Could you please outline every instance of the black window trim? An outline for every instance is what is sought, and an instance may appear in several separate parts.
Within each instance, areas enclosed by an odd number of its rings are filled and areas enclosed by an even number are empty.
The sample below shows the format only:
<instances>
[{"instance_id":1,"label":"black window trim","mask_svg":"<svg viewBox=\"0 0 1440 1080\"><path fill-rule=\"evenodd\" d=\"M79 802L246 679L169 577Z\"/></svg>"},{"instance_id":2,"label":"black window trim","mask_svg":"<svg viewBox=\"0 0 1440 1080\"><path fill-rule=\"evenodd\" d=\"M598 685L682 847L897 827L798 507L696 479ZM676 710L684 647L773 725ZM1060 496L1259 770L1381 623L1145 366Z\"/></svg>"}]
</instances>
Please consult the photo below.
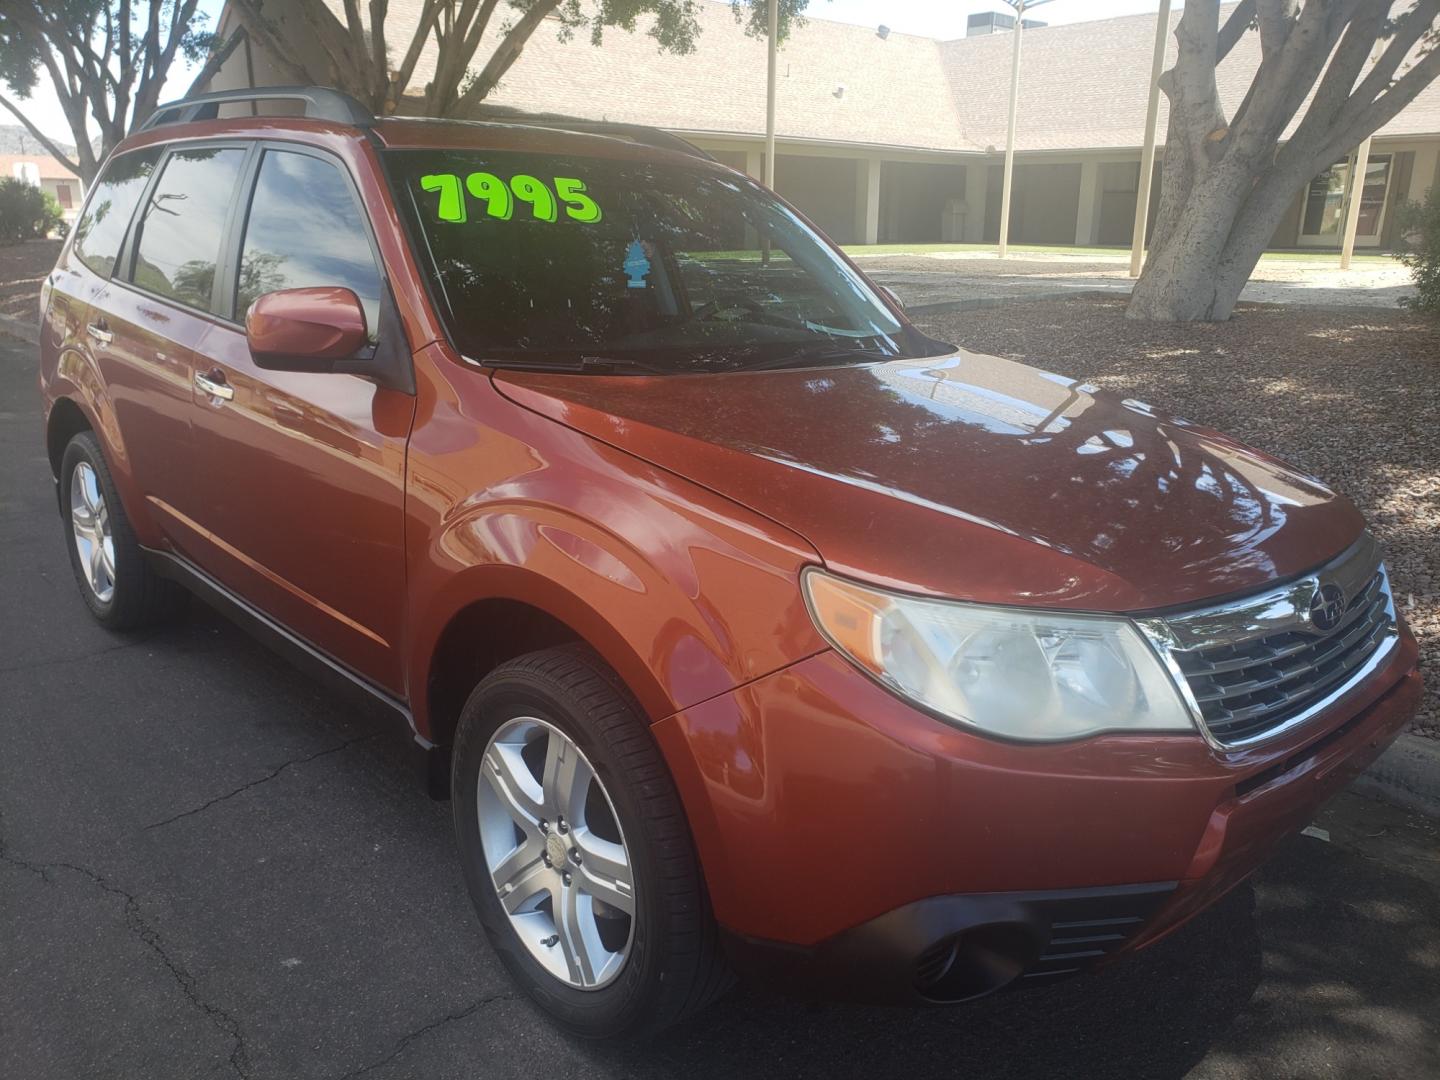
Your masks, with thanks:
<instances>
[{"instance_id":1,"label":"black window trim","mask_svg":"<svg viewBox=\"0 0 1440 1080\"><path fill-rule=\"evenodd\" d=\"M226 282L226 293L216 315L224 322L243 328L243 314L235 311L240 258L243 252L243 242L265 153L278 152L302 154L335 166L350 194L352 205L370 249L380 282L380 323L385 323L384 306L393 303L389 274L369 215L358 187L345 162L333 153L307 144L270 139L254 141L258 151L245 163L239 197L232 211L232 222L227 225L226 241L222 243L222 254L226 260L223 271ZM223 272L217 268L217 279Z\"/></svg>"},{"instance_id":2,"label":"black window trim","mask_svg":"<svg viewBox=\"0 0 1440 1080\"><path fill-rule=\"evenodd\" d=\"M385 371L371 380L414 397L416 391L412 350L394 297L389 271L372 221L350 168L338 154L305 143L273 138L226 138L183 139L126 150L125 155L158 147L162 152L128 222L108 281L186 314L244 334L245 326L234 310L236 284L243 237L261 161L267 150L301 153L335 165L347 186L379 275L381 288L376 344L370 348L370 355L383 358ZM138 245L136 230L137 216L147 204L173 153L189 149L234 148L245 150L222 234L209 309L197 308L142 287L129 279ZM93 197L97 184L87 193L86 206ZM74 245L74 230L66 243Z\"/></svg>"},{"instance_id":3,"label":"black window trim","mask_svg":"<svg viewBox=\"0 0 1440 1080\"><path fill-rule=\"evenodd\" d=\"M264 155L268 152L300 153L335 166L349 191L353 207L369 245L380 283L378 325L374 328L377 340L365 350L367 356L379 362L379 371L372 376L346 375L352 378L364 377L381 385L412 396L416 394L413 353L392 289L390 273L364 200L348 164L338 155L310 144L270 138L254 140L254 151L242 170L242 180L221 250L226 264L217 270L217 279L223 277L225 288L219 311L212 316L221 325L244 335L243 314L234 310L243 240Z\"/></svg>"}]
</instances>

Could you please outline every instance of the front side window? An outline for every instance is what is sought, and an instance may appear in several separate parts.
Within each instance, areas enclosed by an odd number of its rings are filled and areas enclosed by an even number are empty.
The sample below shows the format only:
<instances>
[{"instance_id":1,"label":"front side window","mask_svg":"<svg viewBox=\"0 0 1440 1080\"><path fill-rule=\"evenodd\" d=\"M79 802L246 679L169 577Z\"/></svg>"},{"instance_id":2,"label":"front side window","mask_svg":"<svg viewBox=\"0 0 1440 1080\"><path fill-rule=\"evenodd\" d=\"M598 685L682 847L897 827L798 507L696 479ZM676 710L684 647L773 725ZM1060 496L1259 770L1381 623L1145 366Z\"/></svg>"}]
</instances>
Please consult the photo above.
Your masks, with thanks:
<instances>
[{"instance_id":1,"label":"front side window","mask_svg":"<svg viewBox=\"0 0 1440 1080\"><path fill-rule=\"evenodd\" d=\"M235 197L235 189L245 152L238 148L194 148L172 152L140 216L133 279L136 285L185 305L204 310L210 309L216 268L227 216Z\"/></svg>"},{"instance_id":2,"label":"front side window","mask_svg":"<svg viewBox=\"0 0 1440 1080\"><path fill-rule=\"evenodd\" d=\"M91 199L76 225L73 251L77 258L95 273L108 278L112 273L129 223L162 152L161 148L154 147L119 155L109 162L96 183Z\"/></svg>"},{"instance_id":3,"label":"front side window","mask_svg":"<svg viewBox=\"0 0 1440 1080\"><path fill-rule=\"evenodd\" d=\"M258 296L281 289L317 286L344 286L355 292L365 310L367 325L373 340L378 322L381 279L349 185L335 165L310 155L274 150L265 153L252 198L244 236L236 300L236 314L241 318Z\"/></svg>"},{"instance_id":4,"label":"front side window","mask_svg":"<svg viewBox=\"0 0 1440 1080\"><path fill-rule=\"evenodd\" d=\"M938 345L898 321L864 279L784 205L745 177L709 166L509 152L389 151L386 164L400 204L411 217L437 297L458 349L471 358L503 366L544 366L589 371L628 370L669 373L831 363L934 353Z\"/></svg>"}]
</instances>

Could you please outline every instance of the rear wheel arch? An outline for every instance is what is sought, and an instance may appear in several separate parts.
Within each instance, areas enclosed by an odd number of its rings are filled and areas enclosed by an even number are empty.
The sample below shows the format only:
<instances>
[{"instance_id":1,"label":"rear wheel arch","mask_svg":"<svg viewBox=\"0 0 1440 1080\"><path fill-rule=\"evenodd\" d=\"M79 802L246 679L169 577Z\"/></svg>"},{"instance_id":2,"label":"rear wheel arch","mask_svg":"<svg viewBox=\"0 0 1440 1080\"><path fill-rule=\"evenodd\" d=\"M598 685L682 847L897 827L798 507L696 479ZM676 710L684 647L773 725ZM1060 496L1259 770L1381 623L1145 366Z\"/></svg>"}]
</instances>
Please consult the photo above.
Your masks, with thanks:
<instances>
[{"instance_id":1,"label":"rear wheel arch","mask_svg":"<svg viewBox=\"0 0 1440 1080\"><path fill-rule=\"evenodd\" d=\"M52 406L47 423L46 438L47 454L53 476L58 479L61 473L61 465L67 447L74 436L83 431L95 431L94 426L82 408L72 398L60 397Z\"/></svg>"}]
</instances>

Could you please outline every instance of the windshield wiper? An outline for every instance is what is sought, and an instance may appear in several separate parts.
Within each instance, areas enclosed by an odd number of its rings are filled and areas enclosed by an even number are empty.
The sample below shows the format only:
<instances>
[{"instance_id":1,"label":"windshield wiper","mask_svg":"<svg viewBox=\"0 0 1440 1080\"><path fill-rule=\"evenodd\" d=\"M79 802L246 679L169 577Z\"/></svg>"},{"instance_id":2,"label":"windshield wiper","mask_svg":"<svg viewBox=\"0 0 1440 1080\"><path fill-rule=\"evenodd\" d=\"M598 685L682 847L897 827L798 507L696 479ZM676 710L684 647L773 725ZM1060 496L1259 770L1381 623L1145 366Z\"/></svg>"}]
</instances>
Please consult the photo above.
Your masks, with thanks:
<instances>
[{"instance_id":1,"label":"windshield wiper","mask_svg":"<svg viewBox=\"0 0 1440 1080\"><path fill-rule=\"evenodd\" d=\"M884 352L871 348L831 348L803 349L779 359L743 366L737 369L743 371L761 371L814 366L836 361L886 361L902 358L897 354Z\"/></svg>"},{"instance_id":2,"label":"windshield wiper","mask_svg":"<svg viewBox=\"0 0 1440 1080\"><path fill-rule=\"evenodd\" d=\"M600 375L624 373L669 375L675 373L673 368L653 365L634 359L603 356L584 355L576 362L559 362L533 361L506 357L477 360L480 364L498 369L521 370L554 373Z\"/></svg>"}]
</instances>

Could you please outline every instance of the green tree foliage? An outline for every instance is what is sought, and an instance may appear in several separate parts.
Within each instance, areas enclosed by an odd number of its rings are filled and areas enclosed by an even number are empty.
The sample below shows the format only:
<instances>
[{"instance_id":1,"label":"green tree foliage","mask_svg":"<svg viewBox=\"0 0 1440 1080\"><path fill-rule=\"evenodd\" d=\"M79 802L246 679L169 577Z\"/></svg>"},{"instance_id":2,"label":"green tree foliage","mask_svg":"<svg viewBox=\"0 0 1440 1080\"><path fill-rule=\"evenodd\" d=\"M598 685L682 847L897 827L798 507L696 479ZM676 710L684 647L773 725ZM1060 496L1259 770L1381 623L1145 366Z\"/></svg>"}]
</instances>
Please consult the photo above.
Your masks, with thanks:
<instances>
[{"instance_id":1,"label":"green tree foliage","mask_svg":"<svg viewBox=\"0 0 1440 1080\"><path fill-rule=\"evenodd\" d=\"M1430 189L1425 202L1411 202L1402 207L1400 221L1404 244L1399 256L1401 260L1411 271L1417 290L1417 296L1400 301L1406 306L1440 317L1440 183Z\"/></svg>"},{"instance_id":2,"label":"green tree foliage","mask_svg":"<svg viewBox=\"0 0 1440 1080\"><path fill-rule=\"evenodd\" d=\"M2 178L0 182L0 243L9 243L45 237L61 226L62 212L54 197L35 186L16 178Z\"/></svg>"},{"instance_id":3,"label":"green tree foliage","mask_svg":"<svg viewBox=\"0 0 1440 1080\"><path fill-rule=\"evenodd\" d=\"M178 55L197 62L216 42L204 28L206 17L197 13L199 0L7 0L0 4L0 80L11 94L0 94L0 105L13 114L50 153L90 183L109 149L153 112L167 77ZM76 148L74 158L37 129L22 106L42 80L48 80L68 121ZM222 62L213 55L205 70L212 71Z\"/></svg>"},{"instance_id":4,"label":"green tree foliage","mask_svg":"<svg viewBox=\"0 0 1440 1080\"><path fill-rule=\"evenodd\" d=\"M661 51L686 54L695 50L700 32L697 0L433 0L409 3L392 15L389 0L345 0L342 20L325 0L231 0L246 32L263 46L289 82L330 85L346 90L380 114L397 111L407 95L406 111L419 111L430 116L466 116L497 87L501 78L520 57L528 40L550 19L562 40L583 32L598 46L608 29L636 30L643 18L649 17L648 33ZM758 37L767 33L767 0L730 0L736 18ZM808 0L778 0L778 16L782 36L802 19ZM424 86L412 86L418 62L426 51L434 52L435 73Z\"/></svg>"}]
</instances>

